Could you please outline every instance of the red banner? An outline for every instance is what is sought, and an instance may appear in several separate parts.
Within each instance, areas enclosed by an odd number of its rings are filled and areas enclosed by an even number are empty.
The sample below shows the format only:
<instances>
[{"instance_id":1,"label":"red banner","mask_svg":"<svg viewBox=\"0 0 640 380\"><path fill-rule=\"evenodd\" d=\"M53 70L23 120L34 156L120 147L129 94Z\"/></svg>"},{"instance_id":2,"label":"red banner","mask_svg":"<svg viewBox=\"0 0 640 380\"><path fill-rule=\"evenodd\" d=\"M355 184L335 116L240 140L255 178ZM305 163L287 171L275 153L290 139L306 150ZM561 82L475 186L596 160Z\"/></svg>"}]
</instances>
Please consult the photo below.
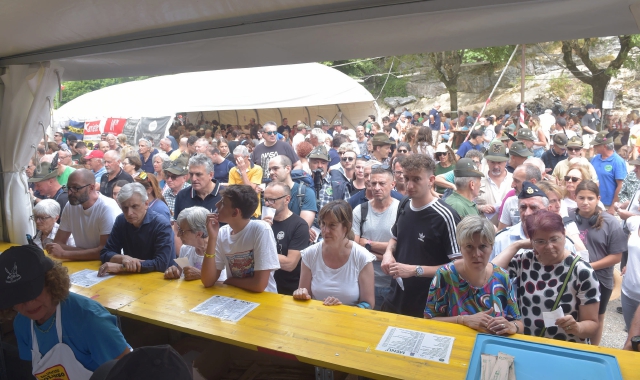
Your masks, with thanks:
<instances>
[{"instance_id":1,"label":"red banner","mask_svg":"<svg viewBox=\"0 0 640 380\"><path fill-rule=\"evenodd\" d=\"M116 135L116 136L122 133L125 125L127 121L127 119L115 118L108 118L106 121L104 129L104 133L110 133Z\"/></svg>"},{"instance_id":2,"label":"red banner","mask_svg":"<svg viewBox=\"0 0 640 380\"><path fill-rule=\"evenodd\" d=\"M100 121L98 120L96 121L89 121L85 122L84 129L84 135L87 136L96 135L100 135L100 130L99 125L100 127Z\"/></svg>"}]
</instances>

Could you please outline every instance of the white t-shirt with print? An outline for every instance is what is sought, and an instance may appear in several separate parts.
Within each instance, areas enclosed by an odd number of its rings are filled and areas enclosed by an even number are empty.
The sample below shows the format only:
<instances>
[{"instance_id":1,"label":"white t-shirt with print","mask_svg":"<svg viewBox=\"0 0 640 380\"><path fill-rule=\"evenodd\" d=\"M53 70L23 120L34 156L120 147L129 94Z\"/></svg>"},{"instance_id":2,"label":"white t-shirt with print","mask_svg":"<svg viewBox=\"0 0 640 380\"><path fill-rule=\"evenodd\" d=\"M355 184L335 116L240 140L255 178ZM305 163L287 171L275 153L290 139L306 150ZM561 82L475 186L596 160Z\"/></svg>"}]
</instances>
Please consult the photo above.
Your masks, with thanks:
<instances>
[{"instance_id":1,"label":"white t-shirt with print","mask_svg":"<svg viewBox=\"0 0 640 380\"><path fill-rule=\"evenodd\" d=\"M227 278L241 278L252 277L255 271L270 270L269 282L264 291L277 293L277 286L273 275L275 270L280 269L275 239L271 228L266 222L259 220L251 220L241 232L232 235L230 225L222 226L219 230L216 247L216 269L221 270L226 269Z\"/></svg>"},{"instance_id":2,"label":"white t-shirt with print","mask_svg":"<svg viewBox=\"0 0 640 380\"><path fill-rule=\"evenodd\" d=\"M357 305L360 295L358 279L360 273L367 264L375 260L375 256L364 248L353 241L349 258L345 264L337 269L332 269L326 265L322 256L322 251L323 241L305 249L301 252L302 262L310 269L312 274L311 289L313 299L319 300L323 300L329 296L337 297L344 305Z\"/></svg>"},{"instance_id":3,"label":"white t-shirt with print","mask_svg":"<svg viewBox=\"0 0 640 380\"><path fill-rule=\"evenodd\" d=\"M100 244L100 235L110 235L116 217L122 212L114 199L112 199L100 194L95 203L89 208L84 210L82 205L71 205L69 202L62 212L59 230L71 232L75 240L75 246L87 249L98 247Z\"/></svg>"},{"instance_id":4,"label":"white t-shirt with print","mask_svg":"<svg viewBox=\"0 0 640 380\"><path fill-rule=\"evenodd\" d=\"M189 266L196 268L201 270L204 257L197 254L195 247L184 244L180 248L179 258L187 258L189 261ZM218 282L224 282L227 278L226 271L222 271L218 280ZM181 276L184 277L184 271Z\"/></svg>"}]
</instances>

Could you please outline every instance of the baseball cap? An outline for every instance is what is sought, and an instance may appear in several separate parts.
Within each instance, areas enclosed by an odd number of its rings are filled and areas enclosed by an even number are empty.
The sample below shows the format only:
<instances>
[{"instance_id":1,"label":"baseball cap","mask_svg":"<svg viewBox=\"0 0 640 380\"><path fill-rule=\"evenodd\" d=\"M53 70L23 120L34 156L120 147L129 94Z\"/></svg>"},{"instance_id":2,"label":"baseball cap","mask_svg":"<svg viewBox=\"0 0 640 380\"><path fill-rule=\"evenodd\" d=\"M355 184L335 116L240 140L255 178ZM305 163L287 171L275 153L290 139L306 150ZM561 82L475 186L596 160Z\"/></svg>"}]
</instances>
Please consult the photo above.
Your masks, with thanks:
<instances>
[{"instance_id":1,"label":"baseball cap","mask_svg":"<svg viewBox=\"0 0 640 380\"><path fill-rule=\"evenodd\" d=\"M522 187L522 191L518 195L518 199L525 199L535 197L542 197L547 198L547 195L534 184L528 181L524 181Z\"/></svg>"},{"instance_id":2,"label":"baseball cap","mask_svg":"<svg viewBox=\"0 0 640 380\"><path fill-rule=\"evenodd\" d=\"M446 143L440 143L439 145L438 143L435 153L446 153L448 152Z\"/></svg>"},{"instance_id":3,"label":"baseball cap","mask_svg":"<svg viewBox=\"0 0 640 380\"><path fill-rule=\"evenodd\" d=\"M533 152L526 147L523 142L519 141L517 141L513 143L509 149L509 153L510 155L514 155L520 157L528 157L533 156Z\"/></svg>"},{"instance_id":4,"label":"baseball cap","mask_svg":"<svg viewBox=\"0 0 640 380\"><path fill-rule=\"evenodd\" d=\"M523 140L534 141L534 138L533 133L530 129L526 128L522 128L518 130L516 137L519 140Z\"/></svg>"},{"instance_id":5,"label":"baseball cap","mask_svg":"<svg viewBox=\"0 0 640 380\"><path fill-rule=\"evenodd\" d=\"M178 352L169 345L161 345L159 346L151 346L136 348L130 353L121 358L106 362L95 370L89 380L143 380L147 379L162 380L187 379L192 379L190 368Z\"/></svg>"},{"instance_id":6,"label":"baseball cap","mask_svg":"<svg viewBox=\"0 0 640 380\"><path fill-rule=\"evenodd\" d=\"M485 151L485 159L496 162L505 162L508 160L508 156L506 152L506 148L504 144L500 141L495 141L490 144L489 148Z\"/></svg>"},{"instance_id":7,"label":"baseball cap","mask_svg":"<svg viewBox=\"0 0 640 380\"><path fill-rule=\"evenodd\" d=\"M51 168L51 164L47 162L41 162L41 168L40 172L34 171L33 177L29 178L27 182L34 183L57 177L57 171L55 168Z\"/></svg>"},{"instance_id":8,"label":"baseball cap","mask_svg":"<svg viewBox=\"0 0 640 380\"><path fill-rule=\"evenodd\" d=\"M180 175L186 175L188 172L188 168L186 160L186 158L181 155L174 161L173 161L169 167L164 170L167 171L173 174Z\"/></svg>"},{"instance_id":9,"label":"baseball cap","mask_svg":"<svg viewBox=\"0 0 640 380\"><path fill-rule=\"evenodd\" d=\"M595 109L596 107L592 104L588 104L584 107L588 110L589 109Z\"/></svg>"},{"instance_id":10,"label":"baseball cap","mask_svg":"<svg viewBox=\"0 0 640 380\"><path fill-rule=\"evenodd\" d=\"M38 297L43 291L45 279L45 273L54 267L54 262L49 258L45 256L43 250L36 246L32 245L12 246L0 255L0 265L4 270L0 271L0 309L9 309L16 305L30 301Z\"/></svg>"},{"instance_id":11,"label":"baseball cap","mask_svg":"<svg viewBox=\"0 0 640 380\"><path fill-rule=\"evenodd\" d=\"M572 136L568 141L567 143L567 147L576 147L583 148L583 142L581 138L577 136Z\"/></svg>"},{"instance_id":12,"label":"baseball cap","mask_svg":"<svg viewBox=\"0 0 640 380\"><path fill-rule=\"evenodd\" d=\"M477 170L474 165L473 160L469 158L462 158L456 162L454 171L454 175L456 178L461 177L484 177L484 174Z\"/></svg>"},{"instance_id":13,"label":"baseball cap","mask_svg":"<svg viewBox=\"0 0 640 380\"><path fill-rule=\"evenodd\" d=\"M558 133L553 136L553 144L558 147L562 149L565 149L567 145L568 141L566 134L562 133Z\"/></svg>"},{"instance_id":14,"label":"baseball cap","mask_svg":"<svg viewBox=\"0 0 640 380\"><path fill-rule=\"evenodd\" d=\"M404 116L408 118L412 118L413 117L412 113L408 111L405 111L401 114Z\"/></svg>"},{"instance_id":15,"label":"baseball cap","mask_svg":"<svg viewBox=\"0 0 640 380\"><path fill-rule=\"evenodd\" d=\"M387 134L383 132L378 132L380 133L376 133L372 139L372 145L375 146L391 145L395 144L395 141L391 140Z\"/></svg>"},{"instance_id":16,"label":"baseball cap","mask_svg":"<svg viewBox=\"0 0 640 380\"><path fill-rule=\"evenodd\" d=\"M93 150L83 158L87 159L100 158L102 159L104 157L104 153L100 150Z\"/></svg>"},{"instance_id":17,"label":"baseball cap","mask_svg":"<svg viewBox=\"0 0 640 380\"><path fill-rule=\"evenodd\" d=\"M309 154L306 159L321 159L326 161L330 161L326 146L322 144L313 149Z\"/></svg>"}]
</instances>

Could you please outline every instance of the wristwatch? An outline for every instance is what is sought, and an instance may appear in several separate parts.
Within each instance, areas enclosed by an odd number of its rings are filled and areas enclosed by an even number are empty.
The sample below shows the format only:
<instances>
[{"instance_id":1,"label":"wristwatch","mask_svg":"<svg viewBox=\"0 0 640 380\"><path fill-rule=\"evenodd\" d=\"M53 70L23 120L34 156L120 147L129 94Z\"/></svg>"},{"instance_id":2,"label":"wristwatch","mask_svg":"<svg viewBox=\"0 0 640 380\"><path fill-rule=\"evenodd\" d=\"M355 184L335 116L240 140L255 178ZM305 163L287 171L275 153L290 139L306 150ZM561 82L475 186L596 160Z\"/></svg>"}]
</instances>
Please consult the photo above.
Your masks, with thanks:
<instances>
[{"instance_id":1,"label":"wristwatch","mask_svg":"<svg viewBox=\"0 0 640 380\"><path fill-rule=\"evenodd\" d=\"M423 268L420 266L416 266L415 273L416 273L416 277L421 277L424 273Z\"/></svg>"},{"instance_id":2,"label":"wristwatch","mask_svg":"<svg viewBox=\"0 0 640 380\"><path fill-rule=\"evenodd\" d=\"M640 341L640 336L635 336L631 338L632 348L632 350L637 352L640 351L639 349Z\"/></svg>"},{"instance_id":3,"label":"wristwatch","mask_svg":"<svg viewBox=\"0 0 640 380\"><path fill-rule=\"evenodd\" d=\"M367 240L364 246L364 248L368 250L370 253L372 249L370 242L371 244L371 241L369 240Z\"/></svg>"}]
</instances>

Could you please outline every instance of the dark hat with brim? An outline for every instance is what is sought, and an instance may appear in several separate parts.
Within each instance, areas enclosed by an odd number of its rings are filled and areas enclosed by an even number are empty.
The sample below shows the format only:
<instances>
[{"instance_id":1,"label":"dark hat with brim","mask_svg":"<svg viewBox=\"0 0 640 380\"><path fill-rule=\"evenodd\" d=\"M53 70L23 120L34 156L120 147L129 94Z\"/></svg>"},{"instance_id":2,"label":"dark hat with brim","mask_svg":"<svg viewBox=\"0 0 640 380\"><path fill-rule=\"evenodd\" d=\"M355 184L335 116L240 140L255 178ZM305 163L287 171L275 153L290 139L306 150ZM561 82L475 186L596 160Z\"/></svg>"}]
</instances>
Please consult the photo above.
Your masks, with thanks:
<instances>
[{"instance_id":1,"label":"dark hat with brim","mask_svg":"<svg viewBox=\"0 0 640 380\"><path fill-rule=\"evenodd\" d=\"M577 148L583 148L583 142L581 138L577 136L572 136L568 141L566 146L568 147Z\"/></svg>"},{"instance_id":2,"label":"dark hat with brim","mask_svg":"<svg viewBox=\"0 0 640 380\"><path fill-rule=\"evenodd\" d=\"M509 154L517 156L526 158L527 157L533 156L533 152L529 149L528 149L524 143L520 141L517 141L513 143L509 149Z\"/></svg>"},{"instance_id":3,"label":"dark hat with brim","mask_svg":"<svg viewBox=\"0 0 640 380\"><path fill-rule=\"evenodd\" d=\"M462 158L456 162L454 171L454 175L456 178L465 177L484 177L484 174L476 169L473 161L469 158Z\"/></svg>"},{"instance_id":4,"label":"dark hat with brim","mask_svg":"<svg viewBox=\"0 0 640 380\"><path fill-rule=\"evenodd\" d=\"M104 363L93 372L90 380L117 380L151 379L159 380L188 379L192 378L190 368L178 352L169 345L163 345L159 346L154 346L140 347L135 349L130 353L117 360L112 360Z\"/></svg>"},{"instance_id":5,"label":"dark hat with brim","mask_svg":"<svg viewBox=\"0 0 640 380\"><path fill-rule=\"evenodd\" d=\"M591 145L594 146L608 144L613 142L615 140L611 137L607 137L608 133L607 131L601 131L596 134L595 138L591 141Z\"/></svg>"},{"instance_id":6,"label":"dark hat with brim","mask_svg":"<svg viewBox=\"0 0 640 380\"><path fill-rule=\"evenodd\" d=\"M566 149L568 141L567 135L563 133L557 133L553 136L552 140L554 145L562 149Z\"/></svg>"},{"instance_id":7,"label":"dark hat with brim","mask_svg":"<svg viewBox=\"0 0 640 380\"><path fill-rule=\"evenodd\" d=\"M57 170L51 168L51 164L47 162L42 162L40 165L40 172L34 171L34 175L28 179L28 182L35 183L57 177Z\"/></svg>"},{"instance_id":8,"label":"dark hat with brim","mask_svg":"<svg viewBox=\"0 0 640 380\"><path fill-rule=\"evenodd\" d=\"M518 199L525 199L535 197L542 197L547 198L547 196L545 192L544 192L540 189L534 184L528 181L524 181L522 185L522 191L518 195Z\"/></svg>"},{"instance_id":9,"label":"dark hat with brim","mask_svg":"<svg viewBox=\"0 0 640 380\"><path fill-rule=\"evenodd\" d=\"M516 137L518 140L522 140L535 141L533 133L530 129L526 128L522 128L518 130Z\"/></svg>"},{"instance_id":10,"label":"dark hat with brim","mask_svg":"<svg viewBox=\"0 0 640 380\"><path fill-rule=\"evenodd\" d=\"M187 163L181 154L167 169L166 167L165 171L166 171L176 175L186 175L188 172L188 167Z\"/></svg>"},{"instance_id":11,"label":"dark hat with brim","mask_svg":"<svg viewBox=\"0 0 640 380\"><path fill-rule=\"evenodd\" d=\"M380 133L376 133L372 139L372 145L374 146L378 146L391 145L395 144L395 141L391 140L389 136L387 136L387 134L383 132L378 132Z\"/></svg>"},{"instance_id":12,"label":"dark hat with brim","mask_svg":"<svg viewBox=\"0 0 640 380\"><path fill-rule=\"evenodd\" d=\"M54 263L50 258L46 257L42 249L34 245L12 246L0 255L0 309L9 309L16 305L30 301L36 298L42 293L44 286L46 272L53 268Z\"/></svg>"},{"instance_id":13,"label":"dark hat with brim","mask_svg":"<svg viewBox=\"0 0 640 380\"><path fill-rule=\"evenodd\" d=\"M506 146L500 141L493 141L485 152L485 159L496 162L505 162L509 160L508 156L506 152Z\"/></svg>"}]
</instances>

